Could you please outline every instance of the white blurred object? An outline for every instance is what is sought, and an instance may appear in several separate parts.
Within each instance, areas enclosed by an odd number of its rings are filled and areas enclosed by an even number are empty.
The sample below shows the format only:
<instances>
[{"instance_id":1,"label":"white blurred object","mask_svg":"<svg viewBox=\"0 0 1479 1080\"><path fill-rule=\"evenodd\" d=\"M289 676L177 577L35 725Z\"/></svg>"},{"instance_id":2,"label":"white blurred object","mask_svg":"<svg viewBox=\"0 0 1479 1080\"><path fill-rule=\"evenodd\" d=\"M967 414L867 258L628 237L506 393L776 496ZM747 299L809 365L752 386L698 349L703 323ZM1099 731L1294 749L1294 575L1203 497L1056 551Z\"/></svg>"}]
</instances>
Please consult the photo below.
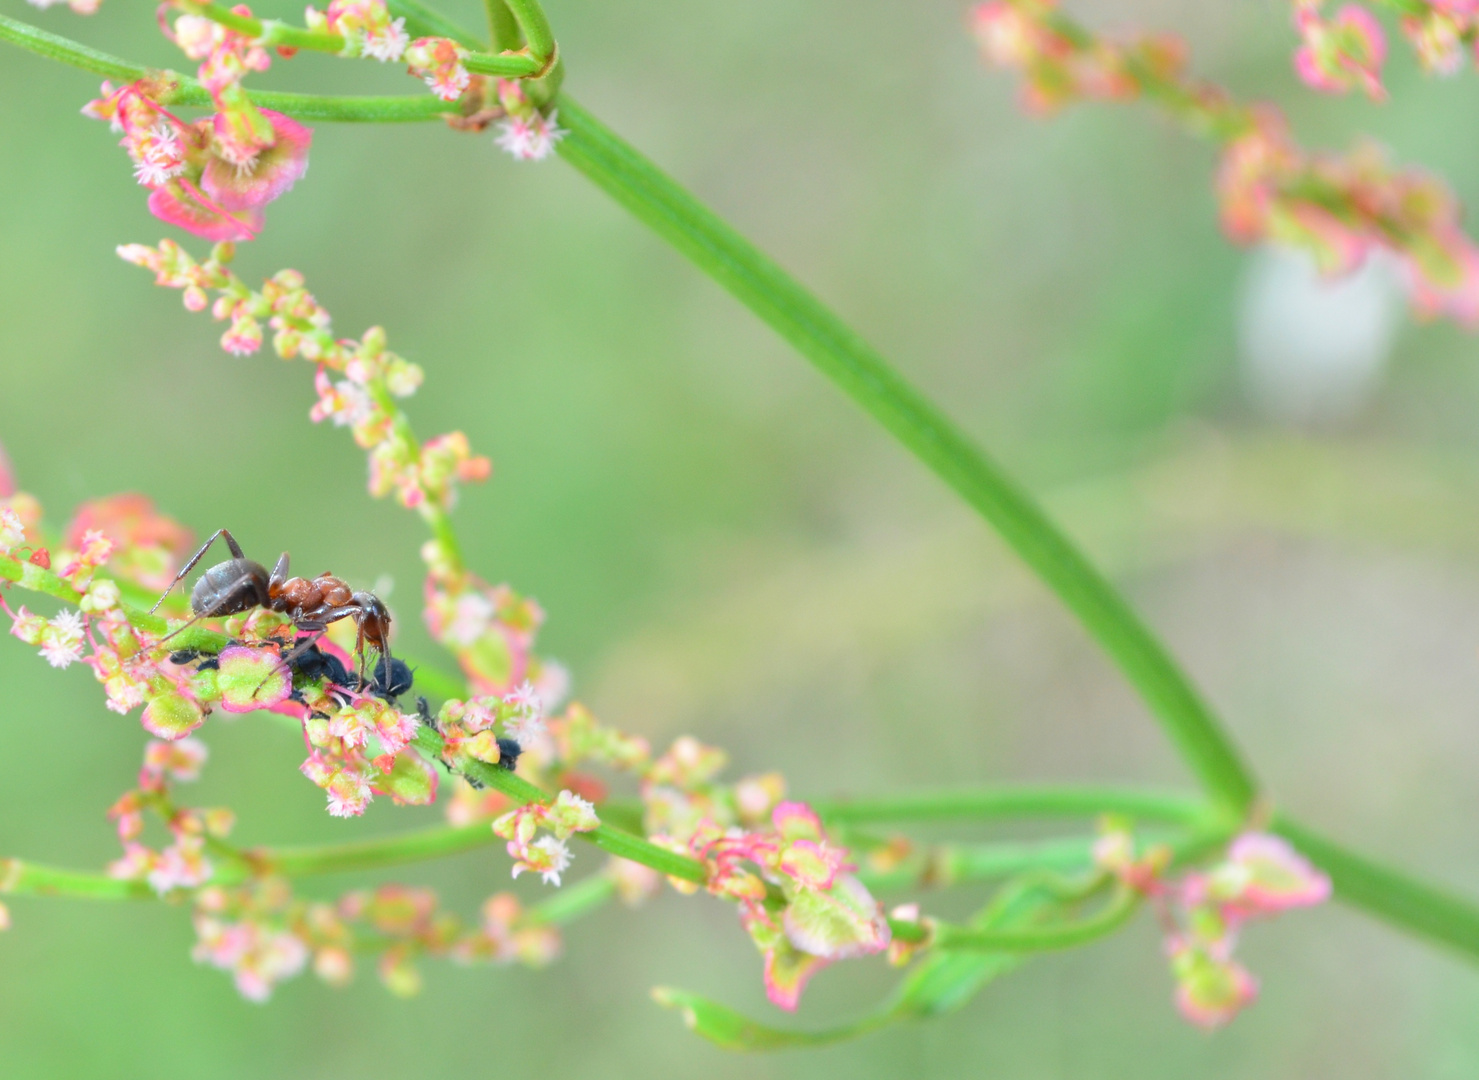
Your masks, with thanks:
<instances>
[{"instance_id":1,"label":"white blurred object","mask_svg":"<svg viewBox=\"0 0 1479 1080\"><path fill-rule=\"evenodd\" d=\"M1395 269L1380 252L1374 252L1356 272L1336 279L1322 278L1310 256L1293 249L1267 246L1256 251L1250 260L1239 312L1239 353L1244 376L1251 397L1264 413L1283 421L1320 423L1343 420L1358 412L1375 390L1394 343L1405 296Z\"/></svg>"}]
</instances>

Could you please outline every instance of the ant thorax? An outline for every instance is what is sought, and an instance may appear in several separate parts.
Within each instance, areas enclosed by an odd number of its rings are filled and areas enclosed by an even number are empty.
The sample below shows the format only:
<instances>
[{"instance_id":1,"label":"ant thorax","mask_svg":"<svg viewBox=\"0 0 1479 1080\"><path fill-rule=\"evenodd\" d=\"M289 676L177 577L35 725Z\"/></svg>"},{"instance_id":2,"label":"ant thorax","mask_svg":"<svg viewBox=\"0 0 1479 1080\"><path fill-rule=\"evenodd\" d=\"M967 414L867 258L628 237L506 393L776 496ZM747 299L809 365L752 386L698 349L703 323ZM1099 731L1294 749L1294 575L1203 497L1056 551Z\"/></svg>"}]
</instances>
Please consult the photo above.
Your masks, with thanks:
<instances>
[{"instance_id":1,"label":"ant thorax","mask_svg":"<svg viewBox=\"0 0 1479 1080\"><path fill-rule=\"evenodd\" d=\"M270 598L275 609L299 617L305 612L318 610L322 608L340 608L350 603L353 597L352 591L344 581L326 573L312 579L293 577L282 583L269 586Z\"/></svg>"}]
</instances>

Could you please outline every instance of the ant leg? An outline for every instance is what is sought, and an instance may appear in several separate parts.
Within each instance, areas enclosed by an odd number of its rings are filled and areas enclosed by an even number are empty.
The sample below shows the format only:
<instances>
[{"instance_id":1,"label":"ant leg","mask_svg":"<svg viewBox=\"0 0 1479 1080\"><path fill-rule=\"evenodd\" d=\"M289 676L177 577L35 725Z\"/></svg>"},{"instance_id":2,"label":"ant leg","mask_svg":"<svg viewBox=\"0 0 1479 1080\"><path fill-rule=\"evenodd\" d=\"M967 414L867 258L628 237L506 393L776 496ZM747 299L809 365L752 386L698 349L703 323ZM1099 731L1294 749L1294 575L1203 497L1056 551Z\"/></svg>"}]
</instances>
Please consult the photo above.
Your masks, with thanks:
<instances>
[{"instance_id":1,"label":"ant leg","mask_svg":"<svg viewBox=\"0 0 1479 1080\"><path fill-rule=\"evenodd\" d=\"M290 651L282 656L283 661L290 667L295 660L315 646L317 642L328 631L325 623L309 620L304 620L294 624L299 631L310 632L313 636L307 640L299 643Z\"/></svg>"},{"instance_id":2,"label":"ant leg","mask_svg":"<svg viewBox=\"0 0 1479 1080\"><path fill-rule=\"evenodd\" d=\"M185 565L159 599L150 610L151 615L160 606L173 588L198 564L215 541L223 537L235 558L242 559L246 557L228 529L222 528L210 537Z\"/></svg>"},{"instance_id":3,"label":"ant leg","mask_svg":"<svg viewBox=\"0 0 1479 1080\"><path fill-rule=\"evenodd\" d=\"M219 594L215 603L206 611L195 615L183 625L159 640L161 644L203 619L213 617L217 608L224 606L237 590L243 585L251 583L253 577L249 574L238 579L226 590Z\"/></svg>"}]
</instances>

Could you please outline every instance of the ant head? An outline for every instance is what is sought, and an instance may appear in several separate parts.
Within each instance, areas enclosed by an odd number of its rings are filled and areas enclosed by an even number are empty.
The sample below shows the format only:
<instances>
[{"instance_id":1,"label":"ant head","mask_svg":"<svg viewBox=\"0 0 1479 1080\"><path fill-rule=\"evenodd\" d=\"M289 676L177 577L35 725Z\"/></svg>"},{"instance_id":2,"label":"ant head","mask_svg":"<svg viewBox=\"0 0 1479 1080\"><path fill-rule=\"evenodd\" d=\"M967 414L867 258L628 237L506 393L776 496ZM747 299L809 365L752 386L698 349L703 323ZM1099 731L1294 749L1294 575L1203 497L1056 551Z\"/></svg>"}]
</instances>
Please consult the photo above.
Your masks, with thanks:
<instances>
[{"instance_id":1,"label":"ant head","mask_svg":"<svg viewBox=\"0 0 1479 1080\"><path fill-rule=\"evenodd\" d=\"M366 592L357 592L353 594L352 602L358 610L355 618L361 628L365 638L378 648L383 649L389 633L391 618L387 608L374 594Z\"/></svg>"}]
</instances>

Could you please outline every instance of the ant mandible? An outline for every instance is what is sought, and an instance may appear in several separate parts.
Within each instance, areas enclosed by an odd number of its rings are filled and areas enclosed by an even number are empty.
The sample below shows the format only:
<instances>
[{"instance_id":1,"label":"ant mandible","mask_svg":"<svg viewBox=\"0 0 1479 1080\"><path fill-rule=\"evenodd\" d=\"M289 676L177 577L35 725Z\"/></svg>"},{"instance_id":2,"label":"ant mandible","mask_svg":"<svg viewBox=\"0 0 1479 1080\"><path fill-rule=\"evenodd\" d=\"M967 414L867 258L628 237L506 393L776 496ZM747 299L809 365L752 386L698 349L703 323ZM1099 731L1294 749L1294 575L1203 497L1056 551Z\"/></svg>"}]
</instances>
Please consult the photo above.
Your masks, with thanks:
<instances>
[{"instance_id":1,"label":"ant mandible","mask_svg":"<svg viewBox=\"0 0 1479 1080\"><path fill-rule=\"evenodd\" d=\"M191 594L192 620L160 640L166 640L203 618L236 614L260 607L288 616L299 631L315 635L284 658L289 663L322 635L331 623L347 617L354 619L357 627L356 654L359 661L359 687L365 686L365 644L379 651L387 673L392 670L388 641L391 619L383 603L370 592L353 592L344 581L326 572L313 579L288 577L289 553L283 552L270 574L260 563L248 559L230 532L224 528L217 531L185 565L151 611L157 610L172 589L199 563L216 539L223 537L234 558L208 568L196 582Z\"/></svg>"}]
</instances>

